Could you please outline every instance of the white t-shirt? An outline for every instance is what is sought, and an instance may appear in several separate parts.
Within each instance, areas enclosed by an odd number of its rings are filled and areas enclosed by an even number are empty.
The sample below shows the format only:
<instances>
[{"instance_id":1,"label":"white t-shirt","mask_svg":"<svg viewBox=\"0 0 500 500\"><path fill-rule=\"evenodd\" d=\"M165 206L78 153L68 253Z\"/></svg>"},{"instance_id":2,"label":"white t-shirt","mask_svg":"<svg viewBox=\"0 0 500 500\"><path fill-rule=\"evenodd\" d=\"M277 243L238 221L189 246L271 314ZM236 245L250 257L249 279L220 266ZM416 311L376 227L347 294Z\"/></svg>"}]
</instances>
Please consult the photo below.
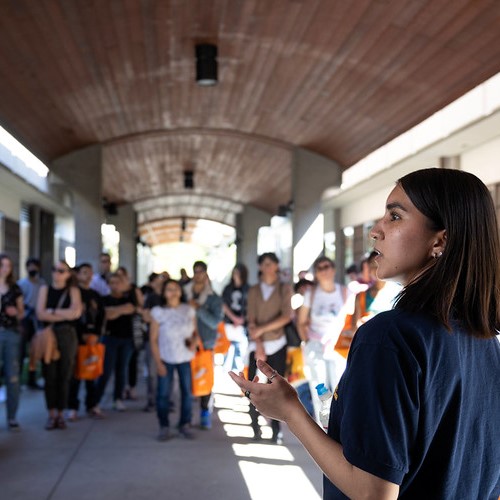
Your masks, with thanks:
<instances>
[{"instance_id":1,"label":"white t-shirt","mask_svg":"<svg viewBox=\"0 0 500 500\"><path fill-rule=\"evenodd\" d=\"M185 340L193 335L194 327L195 310L187 304L180 304L177 308L155 306L151 311L151 316L159 325L159 344L160 358L165 362L171 364L176 364L188 362L192 360L195 353L189 349L185 344Z\"/></svg>"},{"instance_id":2,"label":"white t-shirt","mask_svg":"<svg viewBox=\"0 0 500 500\"><path fill-rule=\"evenodd\" d=\"M332 340L339 336L345 322L346 315L352 313L353 305L353 294L344 287L336 283L334 291L330 292L324 291L320 286L316 286L311 306L312 289L308 289L305 293L303 306L311 309L310 314L309 339L312 340L324 341L327 335Z\"/></svg>"}]
</instances>

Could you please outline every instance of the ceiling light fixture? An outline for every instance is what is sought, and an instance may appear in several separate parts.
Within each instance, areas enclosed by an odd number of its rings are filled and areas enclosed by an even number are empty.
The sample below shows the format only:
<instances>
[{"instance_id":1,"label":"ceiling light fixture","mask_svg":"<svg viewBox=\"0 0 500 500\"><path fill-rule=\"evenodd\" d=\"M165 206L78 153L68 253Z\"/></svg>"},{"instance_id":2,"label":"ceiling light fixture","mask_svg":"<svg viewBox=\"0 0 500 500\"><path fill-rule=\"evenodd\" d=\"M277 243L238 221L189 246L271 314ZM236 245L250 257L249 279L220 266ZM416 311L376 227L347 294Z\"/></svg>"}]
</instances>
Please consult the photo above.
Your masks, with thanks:
<instances>
[{"instance_id":1,"label":"ceiling light fixture","mask_svg":"<svg viewBox=\"0 0 500 500\"><path fill-rule=\"evenodd\" d=\"M199 44L195 46L196 60L196 81L199 86L212 86L217 84L217 72L218 68L217 57L217 46L212 44Z\"/></svg>"}]
</instances>

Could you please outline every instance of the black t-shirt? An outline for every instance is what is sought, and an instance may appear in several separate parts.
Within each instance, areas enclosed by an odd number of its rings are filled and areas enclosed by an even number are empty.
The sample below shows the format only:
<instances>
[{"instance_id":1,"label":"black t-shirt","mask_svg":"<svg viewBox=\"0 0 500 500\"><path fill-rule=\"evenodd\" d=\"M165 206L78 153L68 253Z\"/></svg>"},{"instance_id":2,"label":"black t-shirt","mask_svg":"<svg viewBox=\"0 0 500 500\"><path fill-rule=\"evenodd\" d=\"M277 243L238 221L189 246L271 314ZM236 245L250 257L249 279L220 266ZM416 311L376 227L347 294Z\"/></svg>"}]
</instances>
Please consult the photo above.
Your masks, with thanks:
<instances>
[{"instance_id":1,"label":"black t-shirt","mask_svg":"<svg viewBox=\"0 0 500 500\"><path fill-rule=\"evenodd\" d=\"M66 309L70 308L71 304L71 300L70 291L68 288L57 289L49 285L48 288L46 304L46 308L51 309ZM69 325L76 327L78 321L69 321L65 320L61 321L53 322L54 327L57 328L58 326ZM44 322L45 325L50 324L50 322Z\"/></svg>"},{"instance_id":2,"label":"black t-shirt","mask_svg":"<svg viewBox=\"0 0 500 500\"><path fill-rule=\"evenodd\" d=\"M249 287L245 285L241 287L236 287L230 284L225 287L223 292L222 297L224 304L236 315L240 317L246 317L246 309L248 290ZM225 316L224 321L227 323L232 323L229 317Z\"/></svg>"},{"instance_id":3,"label":"black t-shirt","mask_svg":"<svg viewBox=\"0 0 500 500\"><path fill-rule=\"evenodd\" d=\"M129 339L133 339L133 318L134 314L120 315L117 319L106 321L106 333L115 338ZM103 298L103 303L104 307L110 307L122 305L133 302L129 294L119 297L115 297L108 295Z\"/></svg>"},{"instance_id":4,"label":"black t-shirt","mask_svg":"<svg viewBox=\"0 0 500 500\"><path fill-rule=\"evenodd\" d=\"M400 499L497 499L500 493L499 465L500 461L500 391L497 384L500 379L500 344L496 338L484 339L474 338L457 326L450 332L430 317L394 310L379 314L358 329L351 346L346 369L332 400L328 435L342 445L344 457L353 465L383 479L400 485ZM332 483L324 478L324 498L329 500L346 498Z\"/></svg>"},{"instance_id":5,"label":"black t-shirt","mask_svg":"<svg viewBox=\"0 0 500 500\"><path fill-rule=\"evenodd\" d=\"M7 329L17 329L18 323L17 316L10 316L6 314L6 309L8 306L12 306L16 307L18 297L22 296L22 292L20 288L17 284L12 284L8 290L5 294L1 295L0 323L0 327Z\"/></svg>"}]
</instances>

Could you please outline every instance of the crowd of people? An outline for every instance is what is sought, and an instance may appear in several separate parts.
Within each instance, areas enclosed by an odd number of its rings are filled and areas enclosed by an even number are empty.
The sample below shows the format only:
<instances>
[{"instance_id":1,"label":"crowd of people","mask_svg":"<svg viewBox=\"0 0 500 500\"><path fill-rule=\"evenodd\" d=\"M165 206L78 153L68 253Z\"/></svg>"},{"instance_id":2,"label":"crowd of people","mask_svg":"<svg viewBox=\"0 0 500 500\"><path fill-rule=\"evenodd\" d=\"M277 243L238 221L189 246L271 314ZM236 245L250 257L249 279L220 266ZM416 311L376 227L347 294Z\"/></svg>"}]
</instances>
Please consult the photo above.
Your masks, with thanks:
<instances>
[{"instance_id":1,"label":"crowd of people","mask_svg":"<svg viewBox=\"0 0 500 500\"><path fill-rule=\"evenodd\" d=\"M221 327L230 344L225 365L228 369L247 370L251 379L257 375L257 359L268 360L282 376L286 374L288 344L283 328L291 322L295 323L302 339L305 374L310 386L309 399L315 402L316 418L318 410L313 388L322 381L333 390L345 366L345 359L333 349L348 315L354 311L353 293L348 287L335 282L335 263L326 257L319 257L313 265L314 281L303 280L294 286L304 297L304 305L296 312L291 307L292 286L282 282L278 257L273 253L260 254L258 284L249 286L247 267L239 262L232 270L230 280L220 296L212 289L205 261L194 262L192 279L183 268L180 281L173 280L167 273L152 273L146 284L140 287L131 282L127 269L121 266L112 272L110 254L101 253L98 271L94 272L91 264L84 262L72 269L61 259L52 267L52 280L47 284L41 276L40 261L33 257L26 261L26 277L15 282L12 261L6 254L0 255L0 292L2 299L0 322L0 348L6 392L8 427L13 430L21 428L16 418L23 367L28 358L27 387L44 391L48 417L45 426L46 430L65 429L68 421L75 421L81 417L82 405L89 418L104 419L103 404L109 382L113 380L111 409L121 412L126 410L126 400L137 399L138 371L145 372L146 403L143 409L147 412L156 410L160 429L158 438L163 441L179 434L192 439L193 405L191 361L199 349L213 351ZM104 344L102 374L94 379L81 380L75 372L78 346ZM203 429L211 429L211 391L200 398L199 426ZM178 379L180 392L180 416L175 433L170 424L174 390L173 383ZM40 341L38 332L48 325L53 332L53 350L46 359L46 344ZM263 438L256 409L250 405L251 425L255 441ZM282 443L279 420L271 420L272 442ZM354 279L372 289L376 280L364 281L361 274Z\"/></svg>"}]
</instances>

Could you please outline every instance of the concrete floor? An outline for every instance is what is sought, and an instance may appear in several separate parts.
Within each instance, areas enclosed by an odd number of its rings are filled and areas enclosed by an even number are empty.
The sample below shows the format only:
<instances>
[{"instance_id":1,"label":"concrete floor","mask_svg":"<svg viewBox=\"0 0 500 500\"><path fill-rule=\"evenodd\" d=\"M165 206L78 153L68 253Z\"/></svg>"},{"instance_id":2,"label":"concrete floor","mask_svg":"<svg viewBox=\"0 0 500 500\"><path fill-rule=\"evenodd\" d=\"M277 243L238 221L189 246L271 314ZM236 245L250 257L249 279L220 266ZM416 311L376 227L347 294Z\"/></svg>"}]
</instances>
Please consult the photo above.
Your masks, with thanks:
<instances>
[{"instance_id":1,"label":"concrete floor","mask_svg":"<svg viewBox=\"0 0 500 500\"><path fill-rule=\"evenodd\" d=\"M128 411L121 413L106 410L106 419L98 421L82 417L78 422L68 424L68 430L44 431L46 415L42 391L23 390L18 415L23 431L16 433L7 431L3 422L4 404L0 404L0 500L89 500L138 499L241 500L288 499L315 500L321 498L322 478L319 470L296 439L284 428L284 446L252 442L246 399L241 397L228 375L218 368L216 375L213 427L210 431L195 430L196 438L191 441L180 438L161 443L156 440L157 422L155 413L143 413L144 397L139 394L139 400L128 403ZM198 423L198 402L194 401L194 425ZM263 437L270 437L270 429L266 426ZM103 404L105 411L109 405Z\"/></svg>"}]
</instances>

